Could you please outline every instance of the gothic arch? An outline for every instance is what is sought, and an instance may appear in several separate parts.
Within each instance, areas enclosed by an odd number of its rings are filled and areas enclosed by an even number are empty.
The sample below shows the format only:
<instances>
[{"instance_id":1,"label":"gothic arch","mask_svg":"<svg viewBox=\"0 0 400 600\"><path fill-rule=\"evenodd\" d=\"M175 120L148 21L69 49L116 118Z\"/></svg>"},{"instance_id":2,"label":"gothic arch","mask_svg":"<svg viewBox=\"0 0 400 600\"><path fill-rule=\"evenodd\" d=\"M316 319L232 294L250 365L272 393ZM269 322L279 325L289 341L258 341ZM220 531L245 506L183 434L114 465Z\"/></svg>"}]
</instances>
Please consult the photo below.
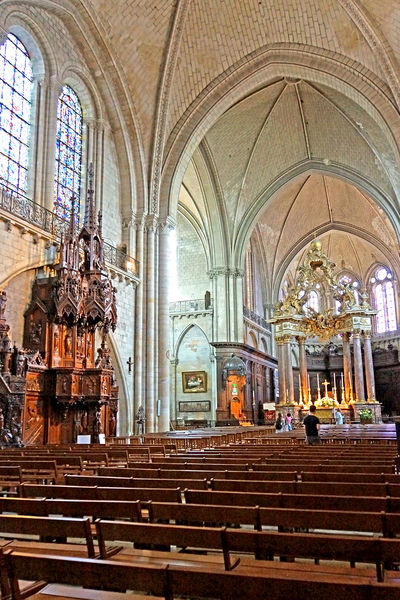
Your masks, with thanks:
<instances>
[{"instance_id":1,"label":"gothic arch","mask_svg":"<svg viewBox=\"0 0 400 600\"><path fill-rule=\"evenodd\" d=\"M205 339L211 350L211 348L210 341L207 335L203 329L197 324L190 324L182 330L179 335L175 343L175 346L173 350L173 355L176 359L178 356L180 347L181 347L182 342L186 336L188 332L192 329L196 329L197 328Z\"/></svg>"},{"instance_id":2,"label":"gothic arch","mask_svg":"<svg viewBox=\"0 0 400 600\"><path fill-rule=\"evenodd\" d=\"M176 211L176 204L180 187L186 167L201 139L218 118L236 102L262 85L266 85L276 77L295 77L323 83L339 91L358 103L379 125L398 157L399 149L396 140L400 128L394 107L382 90L382 85L372 73L368 73L368 80L360 79L360 66L357 62L344 64L341 56L325 51L317 57L311 48L305 48L300 51L296 45L261 48L248 57L246 62L242 61L228 69L225 74L209 84L188 109L169 137L166 149L161 196L169 198L167 210L172 216ZM388 123L392 123L393 131L389 129ZM364 94L360 94L360 89L366 90Z\"/></svg>"},{"instance_id":3,"label":"gothic arch","mask_svg":"<svg viewBox=\"0 0 400 600\"><path fill-rule=\"evenodd\" d=\"M119 388L118 419L117 419L119 434L122 435L134 434L134 426L133 403L130 399L131 397L128 390L128 381L126 376L124 376L124 371L122 367L123 363L113 332L109 332L108 338L107 342L111 351L112 364L113 364L115 370L116 378ZM121 388L123 392L121 395Z\"/></svg>"}]
</instances>

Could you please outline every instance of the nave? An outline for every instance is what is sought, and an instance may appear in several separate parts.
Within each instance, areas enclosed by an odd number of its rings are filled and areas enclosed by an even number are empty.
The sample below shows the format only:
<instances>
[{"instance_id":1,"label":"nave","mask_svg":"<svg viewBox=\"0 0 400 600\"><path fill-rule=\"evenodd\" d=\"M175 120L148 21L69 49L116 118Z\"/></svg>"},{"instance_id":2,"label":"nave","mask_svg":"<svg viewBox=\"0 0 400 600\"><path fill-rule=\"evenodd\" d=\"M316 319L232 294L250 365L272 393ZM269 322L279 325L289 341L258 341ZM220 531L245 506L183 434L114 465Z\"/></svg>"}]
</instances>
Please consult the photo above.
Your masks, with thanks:
<instances>
[{"instance_id":1,"label":"nave","mask_svg":"<svg viewBox=\"0 0 400 600\"><path fill-rule=\"evenodd\" d=\"M326 427L321 446L306 446L296 431L277 436L268 428L228 428L209 432L208 437L188 431L162 437L153 435L132 438L127 445L118 440L106 446L51 446L2 449L0 460L1 589L3 598L49 600L68 598L116 600L149 598L236 599L281 598L289 593L292 598L323 597L368 599L399 598L400 586L398 571L400 543L400 485L397 443L393 424L347 427L348 437L338 436L336 427Z\"/></svg>"}]
</instances>

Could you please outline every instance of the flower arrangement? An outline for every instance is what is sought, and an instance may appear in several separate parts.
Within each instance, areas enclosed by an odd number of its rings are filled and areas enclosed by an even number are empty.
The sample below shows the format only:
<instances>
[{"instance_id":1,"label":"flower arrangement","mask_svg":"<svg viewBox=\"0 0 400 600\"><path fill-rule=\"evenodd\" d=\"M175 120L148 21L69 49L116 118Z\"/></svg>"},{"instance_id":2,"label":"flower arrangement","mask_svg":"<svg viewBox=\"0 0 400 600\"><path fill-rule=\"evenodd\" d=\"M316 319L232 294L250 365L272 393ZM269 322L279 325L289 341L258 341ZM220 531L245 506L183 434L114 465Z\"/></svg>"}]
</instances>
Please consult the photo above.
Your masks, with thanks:
<instances>
[{"instance_id":1,"label":"flower arrangement","mask_svg":"<svg viewBox=\"0 0 400 600\"><path fill-rule=\"evenodd\" d=\"M333 398L325 397L315 401L315 407L332 408L338 406L339 406L339 402Z\"/></svg>"},{"instance_id":2,"label":"flower arrangement","mask_svg":"<svg viewBox=\"0 0 400 600\"><path fill-rule=\"evenodd\" d=\"M359 415L361 420L372 420L373 414L371 409L367 408L364 408L359 411Z\"/></svg>"}]
</instances>

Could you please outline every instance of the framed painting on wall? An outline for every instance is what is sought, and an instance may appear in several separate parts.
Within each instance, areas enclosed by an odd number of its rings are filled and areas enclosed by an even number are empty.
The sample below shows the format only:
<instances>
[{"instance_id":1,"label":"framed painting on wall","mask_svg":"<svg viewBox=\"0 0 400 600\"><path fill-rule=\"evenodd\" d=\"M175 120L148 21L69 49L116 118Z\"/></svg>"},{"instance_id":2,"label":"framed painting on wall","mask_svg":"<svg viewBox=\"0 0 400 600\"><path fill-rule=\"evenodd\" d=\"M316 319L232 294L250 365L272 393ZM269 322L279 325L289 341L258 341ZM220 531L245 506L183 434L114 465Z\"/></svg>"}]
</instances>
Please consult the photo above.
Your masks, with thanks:
<instances>
[{"instance_id":1,"label":"framed painting on wall","mask_svg":"<svg viewBox=\"0 0 400 600\"><path fill-rule=\"evenodd\" d=\"M195 371L193 372L182 372L182 384L184 393L192 393L207 392L207 375L205 371Z\"/></svg>"},{"instance_id":2,"label":"framed painting on wall","mask_svg":"<svg viewBox=\"0 0 400 600\"><path fill-rule=\"evenodd\" d=\"M179 412L207 412L211 410L211 401L179 401Z\"/></svg>"}]
</instances>

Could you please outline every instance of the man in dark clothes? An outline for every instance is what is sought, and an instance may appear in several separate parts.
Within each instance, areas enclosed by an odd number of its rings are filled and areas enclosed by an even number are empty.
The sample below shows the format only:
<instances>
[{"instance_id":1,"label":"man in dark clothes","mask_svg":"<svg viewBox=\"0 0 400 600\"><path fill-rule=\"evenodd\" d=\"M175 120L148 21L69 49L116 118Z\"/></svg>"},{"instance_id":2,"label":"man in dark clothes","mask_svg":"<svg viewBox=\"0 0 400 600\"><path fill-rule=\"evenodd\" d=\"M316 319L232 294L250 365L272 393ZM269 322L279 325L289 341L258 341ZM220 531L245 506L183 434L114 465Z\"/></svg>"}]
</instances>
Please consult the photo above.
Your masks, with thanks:
<instances>
[{"instance_id":1,"label":"man in dark clothes","mask_svg":"<svg viewBox=\"0 0 400 600\"><path fill-rule=\"evenodd\" d=\"M311 445L319 444L321 440L320 441L319 433L320 427L320 423L319 419L315 415L316 409L315 405L311 405L309 410L309 414L305 418L303 422L304 426L305 426L307 443Z\"/></svg>"}]
</instances>

